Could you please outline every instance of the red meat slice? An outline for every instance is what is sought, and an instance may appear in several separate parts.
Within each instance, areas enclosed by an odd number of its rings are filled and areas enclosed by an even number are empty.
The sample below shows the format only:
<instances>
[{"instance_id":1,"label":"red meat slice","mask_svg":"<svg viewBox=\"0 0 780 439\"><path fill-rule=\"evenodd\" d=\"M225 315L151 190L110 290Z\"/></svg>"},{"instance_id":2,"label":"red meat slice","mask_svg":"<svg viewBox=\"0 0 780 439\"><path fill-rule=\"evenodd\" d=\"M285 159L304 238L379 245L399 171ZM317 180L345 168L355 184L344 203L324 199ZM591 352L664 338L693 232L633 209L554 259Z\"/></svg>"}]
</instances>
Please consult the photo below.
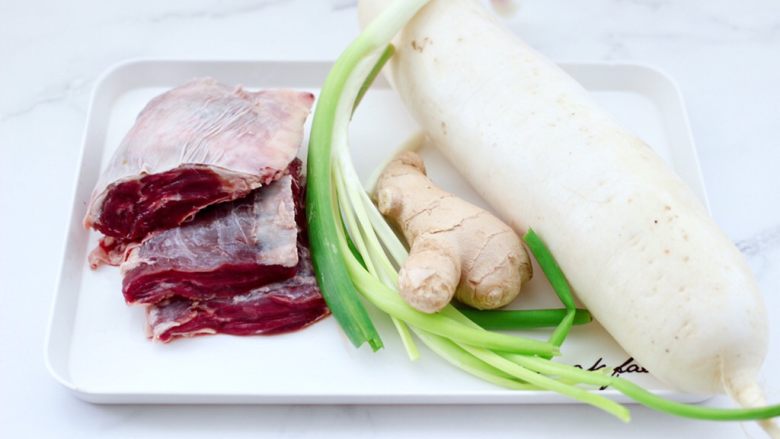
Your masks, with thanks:
<instances>
[{"instance_id":1,"label":"red meat slice","mask_svg":"<svg viewBox=\"0 0 780 439\"><path fill-rule=\"evenodd\" d=\"M292 278L255 289L247 293L232 297L221 297L208 300L196 301L176 297L147 307L147 330L150 338L164 342L168 342L176 338L219 333L238 335L275 334L294 331L307 326L325 317L330 314L317 286L308 250L301 245L299 250L297 274Z\"/></svg>"},{"instance_id":2,"label":"red meat slice","mask_svg":"<svg viewBox=\"0 0 780 439\"><path fill-rule=\"evenodd\" d=\"M296 155L304 134L303 126L314 99L312 93L287 90L272 90L249 92L240 87L230 88L210 78L194 80L154 98L143 110L115 153L109 165L100 177L92 195L84 222L85 226L95 228L111 239L102 243L89 259L94 268L102 262L116 263L123 247L128 242L139 241L152 231L171 228L184 222L206 206L243 197L253 190L280 178Z\"/></svg>"},{"instance_id":3,"label":"red meat slice","mask_svg":"<svg viewBox=\"0 0 780 439\"><path fill-rule=\"evenodd\" d=\"M121 266L123 277L123 293L128 303L155 303L175 296L199 300L243 294L257 287L289 278L295 275L299 261L297 248L299 224L295 212L302 210L300 188L300 161L296 160L290 168L289 174L242 199L209 207L197 215L194 220L179 227L154 233L141 243L130 247Z\"/></svg>"}]
</instances>

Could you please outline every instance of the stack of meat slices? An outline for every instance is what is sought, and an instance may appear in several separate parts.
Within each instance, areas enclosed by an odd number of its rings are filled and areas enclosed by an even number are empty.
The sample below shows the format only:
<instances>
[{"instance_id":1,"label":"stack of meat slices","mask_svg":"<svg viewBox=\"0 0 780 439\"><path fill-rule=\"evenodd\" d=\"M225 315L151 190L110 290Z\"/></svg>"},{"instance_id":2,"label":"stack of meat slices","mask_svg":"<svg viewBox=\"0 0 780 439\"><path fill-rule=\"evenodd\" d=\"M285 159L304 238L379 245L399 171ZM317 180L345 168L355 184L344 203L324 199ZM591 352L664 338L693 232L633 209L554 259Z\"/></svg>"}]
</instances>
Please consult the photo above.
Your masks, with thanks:
<instances>
[{"instance_id":1,"label":"stack of meat slices","mask_svg":"<svg viewBox=\"0 0 780 439\"><path fill-rule=\"evenodd\" d=\"M231 89L209 78L194 80L154 98L143 110L97 183L84 224L105 234L88 260L94 269L103 264L119 265L123 276L122 291L127 303L146 306L149 337L166 342L178 337L219 333L240 335L280 333L300 329L330 314L317 286L306 242L301 164L296 156L303 137L303 126L314 99L310 93L285 90L249 92L239 88Z\"/></svg>"}]
</instances>

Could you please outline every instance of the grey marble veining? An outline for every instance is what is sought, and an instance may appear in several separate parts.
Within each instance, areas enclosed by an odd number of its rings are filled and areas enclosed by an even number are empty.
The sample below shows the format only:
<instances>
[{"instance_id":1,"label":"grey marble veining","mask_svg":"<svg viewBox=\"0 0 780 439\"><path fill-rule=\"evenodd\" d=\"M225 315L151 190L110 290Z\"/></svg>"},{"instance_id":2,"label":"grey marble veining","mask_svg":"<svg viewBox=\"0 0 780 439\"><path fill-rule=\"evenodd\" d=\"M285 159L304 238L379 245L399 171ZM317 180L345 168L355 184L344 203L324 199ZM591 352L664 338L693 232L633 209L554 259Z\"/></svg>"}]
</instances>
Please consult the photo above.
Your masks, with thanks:
<instances>
[{"instance_id":1,"label":"grey marble veining","mask_svg":"<svg viewBox=\"0 0 780 439\"><path fill-rule=\"evenodd\" d=\"M773 250L780 247L780 226L775 227L775 228L764 230L744 240L737 242L737 246L746 256L750 257L762 254L770 250Z\"/></svg>"},{"instance_id":2,"label":"grey marble veining","mask_svg":"<svg viewBox=\"0 0 780 439\"><path fill-rule=\"evenodd\" d=\"M250 14L265 10L269 7L278 4L287 2L290 0L250 0L252 1L234 2L225 2L220 4L215 9L214 4L205 4L196 10L191 6L186 5L182 8L165 12L160 14L136 16L127 20L135 24L151 23L158 24L173 20L182 20L205 19L214 20L229 19L237 15Z\"/></svg>"},{"instance_id":3,"label":"grey marble veining","mask_svg":"<svg viewBox=\"0 0 780 439\"><path fill-rule=\"evenodd\" d=\"M81 77L69 79L60 84L49 84L46 89L38 95L30 97L30 101L23 104L19 107L0 113L0 124L10 119L26 116L28 113L33 112L41 105L50 105L60 103L65 100L83 96L93 85L92 80L88 81Z\"/></svg>"}]
</instances>

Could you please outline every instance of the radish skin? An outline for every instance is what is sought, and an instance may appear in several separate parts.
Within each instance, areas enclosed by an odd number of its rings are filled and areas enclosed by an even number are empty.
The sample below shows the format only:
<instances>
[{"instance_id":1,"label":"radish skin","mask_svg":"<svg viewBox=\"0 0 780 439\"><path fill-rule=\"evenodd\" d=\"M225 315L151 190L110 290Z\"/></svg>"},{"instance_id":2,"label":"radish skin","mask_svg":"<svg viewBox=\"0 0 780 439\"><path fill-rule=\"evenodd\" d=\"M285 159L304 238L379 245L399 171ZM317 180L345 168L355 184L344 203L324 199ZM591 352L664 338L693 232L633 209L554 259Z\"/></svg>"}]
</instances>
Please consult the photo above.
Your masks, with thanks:
<instances>
[{"instance_id":1,"label":"radish skin","mask_svg":"<svg viewBox=\"0 0 780 439\"><path fill-rule=\"evenodd\" d=\"M395 39L397 52L388 65L388 78L426 134L497 213L521 235L531 226L549 246L582 302L621 346L659 379L682 392L708 395L726 392L745 407L765 404L756 380L767 351L768 327L766 313L757 285L742 255L713 221L694 194L644 142L622 128L596 104L582 86L495 21L477 2L469 0L433 0L417 14ZM359 11L364 25L387 5L391 0L359 0Z\"/></svg>"}]
</instances>

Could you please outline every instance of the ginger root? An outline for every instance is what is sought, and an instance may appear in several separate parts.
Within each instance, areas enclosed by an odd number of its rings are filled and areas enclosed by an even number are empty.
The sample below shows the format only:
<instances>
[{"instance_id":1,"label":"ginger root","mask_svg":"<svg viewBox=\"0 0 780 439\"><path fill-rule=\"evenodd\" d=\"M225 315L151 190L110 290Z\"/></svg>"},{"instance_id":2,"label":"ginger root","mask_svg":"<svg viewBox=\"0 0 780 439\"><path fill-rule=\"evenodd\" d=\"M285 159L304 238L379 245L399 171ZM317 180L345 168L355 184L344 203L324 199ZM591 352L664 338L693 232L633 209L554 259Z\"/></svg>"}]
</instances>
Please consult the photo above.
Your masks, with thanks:
<instances>
[{"instance_id":1,"label":"ginger root","mask_svg":"<svg viewBox=\"0 0 780 439\"><path fill-rule=\"evenodd\" d=\"M399 273L399 288L401 296L411 306L423 312L432 313L443 309L454 296L460 301L478 309L493 309L506 305L517 297L521 288L533 275L528 255L519 238L510 227L486 211L436 187L428 178L421 158L415 152L403 152L388 164L377 181L375 196L380 212L396 224L410 246L410 253Z\"/></svg>"}]
</instances>

